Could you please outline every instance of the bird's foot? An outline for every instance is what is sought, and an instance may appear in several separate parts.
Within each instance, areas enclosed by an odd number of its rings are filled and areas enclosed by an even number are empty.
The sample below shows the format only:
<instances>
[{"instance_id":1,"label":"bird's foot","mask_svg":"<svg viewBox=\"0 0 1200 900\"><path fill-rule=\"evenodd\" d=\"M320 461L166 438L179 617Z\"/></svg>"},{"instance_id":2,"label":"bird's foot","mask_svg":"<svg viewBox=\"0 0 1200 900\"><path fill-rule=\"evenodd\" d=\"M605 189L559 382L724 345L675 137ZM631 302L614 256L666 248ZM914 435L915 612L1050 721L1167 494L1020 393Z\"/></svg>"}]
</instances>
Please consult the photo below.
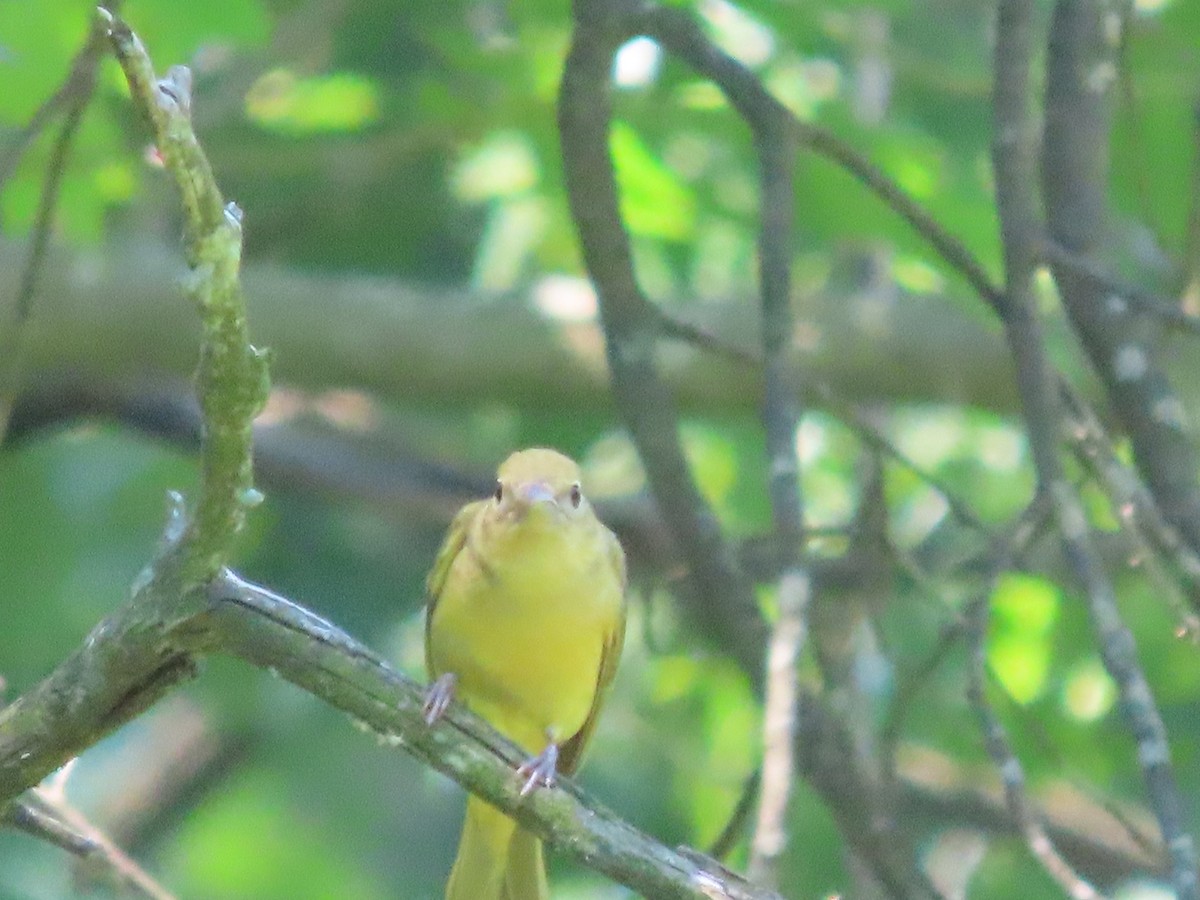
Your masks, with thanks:
<instances>
[{"instance_id":1,"label":"bird's foot","mask_svg":"<svg viewBox=\"0 0 1200 900\"><path fill-rule=\"evenodd\" d=\"M434 725L444 714L453 700L457 683L457 677L452 673L446 673L439 676L427 689L423 705L423 711L424 719L427 725Z\"/></svg>"},{"instance_id":2,"label":"bird's foot","mask_svg":"<svg viewBox=\"0 0 1200 900\"><path fill-rule=\"evenodd\" d=\"M527 778L520 792L521 797L526 796L539 786L550 787L554 785L557 776L558 748L557 744L549 743L543 752L522 764L517 771L518 775Z\"/></svg>"}]
</instances>

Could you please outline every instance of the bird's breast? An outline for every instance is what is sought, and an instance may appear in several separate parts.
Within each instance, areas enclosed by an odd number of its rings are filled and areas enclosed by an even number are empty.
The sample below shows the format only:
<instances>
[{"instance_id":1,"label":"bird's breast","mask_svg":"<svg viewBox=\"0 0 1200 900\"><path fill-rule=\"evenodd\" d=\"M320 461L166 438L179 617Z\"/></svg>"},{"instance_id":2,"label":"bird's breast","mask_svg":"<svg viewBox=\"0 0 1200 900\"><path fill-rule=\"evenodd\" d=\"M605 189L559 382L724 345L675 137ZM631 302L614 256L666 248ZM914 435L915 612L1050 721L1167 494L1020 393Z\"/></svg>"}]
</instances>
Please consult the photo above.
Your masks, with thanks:
<instances>
[{"instance_id":1,"label":"bird's breast","mask_svg":"<svg viewBox=\"0 0 1200 900\"><path fill-rule=\"evenodd\" d=\"M617 573L602 552L603 542L569 532L562 535L533 533L529 538L507 535L505 542L469 541L450 569L431 624L431 646L436 670L458 675L460 696L511 738L536 751L536 743L548 730L565 739L583 727L594 698L602 654L621 613L623 587Z\"/></svg>"}]
</instances>

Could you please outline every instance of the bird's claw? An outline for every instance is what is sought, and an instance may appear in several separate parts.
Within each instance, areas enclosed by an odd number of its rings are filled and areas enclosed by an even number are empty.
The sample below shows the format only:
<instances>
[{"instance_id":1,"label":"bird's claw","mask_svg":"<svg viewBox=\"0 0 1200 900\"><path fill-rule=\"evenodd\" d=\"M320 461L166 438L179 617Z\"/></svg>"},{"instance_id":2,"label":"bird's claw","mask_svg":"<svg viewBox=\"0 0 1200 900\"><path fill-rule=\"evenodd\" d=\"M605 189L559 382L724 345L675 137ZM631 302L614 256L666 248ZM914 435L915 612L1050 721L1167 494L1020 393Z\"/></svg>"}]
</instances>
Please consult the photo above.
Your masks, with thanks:
<instances>
[{"instance_id":1,"label":"bird's claw","mask_svg":"<svg viewBox=\"0 0 1200 900\"><path fill-rule=\"evenodd\" d=\"M554 785L557 774L558 748L556 744L550 742L543 752L522 764L517 771L518 775L527 778L520 792L520 796L526 796L539 786L550 787Z\"/></svg>"},{"instance_id":2,"label":"bird's claw","mask_svg":"<svg viewBox=\"0 0 1200 900\"><path fill-rule=\"evenodd\" d=\"M446 673L439 676L428 688L426 692L422 709L425 723L430 726L437 722L444 714L453 700L457 682L456 676L452 673Z\"/></svg>"}]
</instances>

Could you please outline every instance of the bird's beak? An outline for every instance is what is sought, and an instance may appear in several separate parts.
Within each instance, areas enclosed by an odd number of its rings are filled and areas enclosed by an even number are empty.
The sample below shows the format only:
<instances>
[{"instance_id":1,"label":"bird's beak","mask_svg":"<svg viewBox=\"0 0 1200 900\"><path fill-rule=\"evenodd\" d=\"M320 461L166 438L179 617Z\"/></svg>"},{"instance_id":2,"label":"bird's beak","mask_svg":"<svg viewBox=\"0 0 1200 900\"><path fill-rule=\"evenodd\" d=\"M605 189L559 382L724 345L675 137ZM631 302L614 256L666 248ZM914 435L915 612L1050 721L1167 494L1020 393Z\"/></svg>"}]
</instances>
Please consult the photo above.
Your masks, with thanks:
<instances>
[{"instance_id":1,"label":"bird's beak","mask_svg":"<svg viewBox=\"0 0 1200 900\"><path fill-rule=\"evenodd\" d=\"M550 485L543 481L533 481L517 485L515 489L516 498L521 506L531 508L539 504L556 503L556 496Z\"/></svg>"}]
</instances>

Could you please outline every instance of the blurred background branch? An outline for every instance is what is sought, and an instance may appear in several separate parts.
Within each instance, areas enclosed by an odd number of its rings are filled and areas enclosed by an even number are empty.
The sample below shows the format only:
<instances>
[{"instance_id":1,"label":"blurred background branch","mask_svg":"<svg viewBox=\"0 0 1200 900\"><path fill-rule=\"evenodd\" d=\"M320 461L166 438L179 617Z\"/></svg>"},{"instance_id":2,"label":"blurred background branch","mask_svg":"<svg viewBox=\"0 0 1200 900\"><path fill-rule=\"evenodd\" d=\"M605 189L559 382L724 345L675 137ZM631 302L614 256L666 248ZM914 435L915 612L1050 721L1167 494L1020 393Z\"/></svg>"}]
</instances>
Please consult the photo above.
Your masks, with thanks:
<instances>
[{"instance_id":1,"label":"blurred background branch","mask_svg":"<svg viewBox=\"0 0 1200 900\"><path fill-rule=\"evenodd\" d=\"M0 333L0 444L4 439L10 414L24 374L27 328L44 268L47 249L55 224L56 209L72 143L95 88L97 68L107 40L101 24L93 24L87 40L72 62L69 74L61 87L39 107L0 161L0 192L13 174L25 152L56 115L62 114L63 122L47 163L28 254L22 267L11 318Z\"/></svg>"}]
</instances>

